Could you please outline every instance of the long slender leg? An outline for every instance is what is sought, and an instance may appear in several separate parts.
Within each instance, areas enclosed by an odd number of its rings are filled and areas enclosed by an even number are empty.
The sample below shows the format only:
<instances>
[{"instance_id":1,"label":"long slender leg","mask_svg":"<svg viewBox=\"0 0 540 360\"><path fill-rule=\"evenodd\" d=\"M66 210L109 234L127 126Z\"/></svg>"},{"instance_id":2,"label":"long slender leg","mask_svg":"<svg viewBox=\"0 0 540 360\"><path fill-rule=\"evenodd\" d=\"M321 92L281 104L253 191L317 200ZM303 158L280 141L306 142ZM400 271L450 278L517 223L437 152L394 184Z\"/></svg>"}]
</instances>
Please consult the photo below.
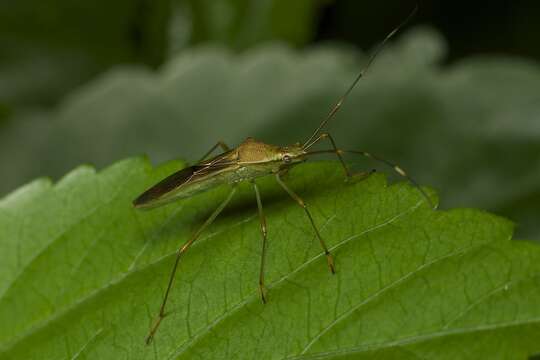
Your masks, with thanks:
<instances>
[{"instance_id":1,"label":"long slender leg","mask_svg":"<svg viewBox=\"0 0 540 360\"><path fill-rule=\"evenodd\" d=\"M204 229L210 225L226 206L230 201L237 190L234 186L233 188L225 200L220 204L203 224L181 248L179 248L176 254L176 259L170 275L168 284L159 312L158 316L149 333L146 339L146 344L150 344L161 322L166 315L165 312L165 308L171 288L172 288L173 283L179 262L182 254L186 252L190 247L198 238Z\"/></svg>"},{"instance_id":2,"label":"long slender leg","mask_svg":"<svg viewBox=\"0 0 540 360\"><path fill-rule=\"evenodd\" d=\"M264 276L265 258L267 239L267 229L265 216L263 210L262 203L258 187L255 182L252 182L256 197L260 222L260 227L262 238L262 247L260 268L259 281L259 290L262 302L266 304L266 290L264 284Z\"/></svg>"},{"instance_id":3,"label":"long slender leg","mask_svg":"<svg viewBox=\"0 0 540 360\"><path fill-rule=\"evenodd\" d=\"M436 209L436 207L430 198L414 179L407 174L403 168L394 163L365 151L343 150L336 147L335 143L329 134L322 134L309 144L309 148L317 142L325 138L329 138L332 144L333 149L325 150L319 150L307 152L307 154L313 155L314 154L335 153L339 158L348 177L353 176L348 169L343 160L341 155L345 153L358 154L382 163L392 168L396 173L409 181L422 195L433 209ZM368 171L353 175L369 175Z\"/></svg>"},{"instance_id":4,"label":"long slender leg","mask_svg":"<svg viewBox=\"0 0 540 360\"><path fill-rule=\"evenodd\" d=\"M304 150L307 150L309 148L322 140L327 139L329 140L335 153L337 156L344 170L347 177L351 177L353 175L350 171L345 162L342 155L343 151L337 148L336 144L332 136L328 133L322 133L315 139L305 147L304 146Z\"/></svg>"},{"instance_id":5,"label":"long slender leg","mask_svg":"<svg viewBox=\"0 0 540 360\"><path fill-rule=\"evenodd\" d=\"M304 201L285 184L280 177L280 173L276 173L276 180L282 187L292 198L294 200L303 208L307 215L316 234L317 238L318 238L326 256L328 265L330 270L332 274L335 274L335 270L333 258L327 247L318 230L315 224L311 214L307 206Z\"/></svg>"},{"instance_id":6,"label":"long slender leg","mask_svg":"<svg viewBox=\"0 0 540 360\"><path fill-rule=\"evenodd\" d=\"M434 209L436 208L430 198L414 179L409 176L400 166L387 160L372 154L364 151L344 150L338 150L342 153L346 153L357 154L367 157L371 159L382 163L392 168L396 173L409 181L412 185L418 189L418 190L428 202L430 206Z\"/></svg>"},{"instance_id":7,"label":"long slender leg","mask_svg":"<svg viewBox=\"0 0 540 360\"><path fill-rule=\"evenodd\" d=\"M218 141L199 161L196 162L198 163L202 162L204 160L219 147L221 147L223 150L225 152L230 150L228 146L222 141Z\"/></svg>"}]
</instances>

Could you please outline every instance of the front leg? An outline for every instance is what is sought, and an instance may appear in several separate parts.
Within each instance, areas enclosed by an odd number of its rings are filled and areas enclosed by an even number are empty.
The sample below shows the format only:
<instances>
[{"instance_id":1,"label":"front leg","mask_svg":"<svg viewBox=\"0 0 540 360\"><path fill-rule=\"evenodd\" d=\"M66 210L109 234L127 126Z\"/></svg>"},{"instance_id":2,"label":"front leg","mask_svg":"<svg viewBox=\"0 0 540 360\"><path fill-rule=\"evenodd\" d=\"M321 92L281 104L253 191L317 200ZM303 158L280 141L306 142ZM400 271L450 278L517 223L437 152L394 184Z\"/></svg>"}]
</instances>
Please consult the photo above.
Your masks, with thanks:
<instances>
[{"instance_id":1,"label":"front leg","mask_svg":"<svg viewBox=\"0 0 540 360\"><path fill-rule=\"evenodd\" d=\"M349 178L355 175L356 174L351 173L343 158L343 151L337 148L336 144L332 136L328 133L322 133L305 148L305 150L306 150L317 143L321 141L321 140L328 139L331 144L334 153L335 153L339 160L342 166L347 177ZM363 177L368 175L368 173L367 173L363 172L358 174L362 176Z\"/></svg>"},{"instance_id":2,"label":"front leg","mask_svg":"<svg viewBox=\"0 0 540 360\"><path fill-rule=\"evenodd\" d=\"M324 139L328 139L332 146L331 150L314 151L310 153L335 153L338 157L343 167L348 178L353 176L362 178L366 177L375 171L375 170L368 172L351 173L344 161L342 155L345 153L358 154L386 165L394 170L397 174L406 179L416 188L426 200L429 205L434 209L436 209L436 205L432 201L425 191L421 188L417 182L405 172L405 170L398 165L383 158L364 151L346 150L338 149L331 135L327 133L323 133L305 147L304 150L306 150L320 141Z\"/></svg>"}]
</instances>

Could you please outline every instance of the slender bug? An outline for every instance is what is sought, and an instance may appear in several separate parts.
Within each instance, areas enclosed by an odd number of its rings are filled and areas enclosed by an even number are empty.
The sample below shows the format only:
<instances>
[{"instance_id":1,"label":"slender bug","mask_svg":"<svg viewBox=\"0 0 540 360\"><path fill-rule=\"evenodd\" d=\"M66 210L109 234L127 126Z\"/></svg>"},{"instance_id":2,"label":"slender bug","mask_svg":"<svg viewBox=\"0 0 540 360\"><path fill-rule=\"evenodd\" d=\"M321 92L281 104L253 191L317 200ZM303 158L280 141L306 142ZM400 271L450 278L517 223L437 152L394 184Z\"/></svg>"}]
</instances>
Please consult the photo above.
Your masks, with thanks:
<instances>
[{"instance_id":1,"label":"slender bug","mask_svg":"<svg viewBox=\"0 0 540 360\"><path fill-rule=\"evenodd\" d=\"M336 114L349 94L364 75L386 42L405 25L416 12L416 7L405 21L390 32L375 49L364 68L360 72L349 87L312 134L303 144L299 143L284 147L271 145L248 138L237 147L232 149L221 141L215 144L196 164L172 174L146 191L133 201L135 208L153 208L181 198L186 198L225 183L230 184L232 189L226 198L195 233L176 251L176 257L158 315L146 339L147 345L151 342L161 322L166 315L165 309L181 257L199 237L202 232L210 225L228 204L236 192L236 184L242 181L250 181L253 187L257 203L262 241L262 248L259 278L259 291L262 302L266 304L267 296L264 281L264 265L267 237L267 228L260 194L255 179L267 175L274 175L277 182L304 211L326 257L330 273L335 273L334 261L315 223L308 207L301 197L283 182L282 176L285 171L295 165L304 161L311 155L328 153L336 155L344 170L347 177L353 176L343 159L345 153L358 154L390 166L396 173L410 181L421 193L433 208L431 200L421 188L401 167L384 159L363 151L350 151L339 149L331 135L321 131ZM314 145L324 140L328 141L331 148L324 150L310 150ZM208 158L218 148L223 149L222 153L214 157Z\"/></svg>"}]
</instances>

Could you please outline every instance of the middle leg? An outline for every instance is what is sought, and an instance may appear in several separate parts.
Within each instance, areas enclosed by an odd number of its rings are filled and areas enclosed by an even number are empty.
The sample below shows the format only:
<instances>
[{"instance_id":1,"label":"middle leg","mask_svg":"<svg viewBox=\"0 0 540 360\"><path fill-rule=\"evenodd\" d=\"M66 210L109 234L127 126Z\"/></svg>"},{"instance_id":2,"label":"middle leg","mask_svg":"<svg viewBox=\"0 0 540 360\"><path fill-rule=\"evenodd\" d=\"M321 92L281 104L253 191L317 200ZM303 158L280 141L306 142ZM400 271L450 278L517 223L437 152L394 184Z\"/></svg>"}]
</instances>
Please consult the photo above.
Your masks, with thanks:
<instances>
[{"instance_id":1,"label":"middle leg","mask_svg":"<svg viewBox=\"0 0 540 360\"><path fill-rule=\"evenodd\" d=\"M332 146L332 150L327 151L325 150L321 151L324 152L335 153L339 160L343 168L347 178L355 177L359 178L363 178L373 173L374 170L367 172L358 172L354 173L350 171L349 167L346 164L342 155L346 152L350 152L338 148L332 136L328 133L322 133L308 145L305 149L307 149L312 146L324 139L328 139Z\"/></svg>"},{"instance_id":2,"label":"middle leg","mask_svg":"<svg viewBox=\"0 0 540 360\"><path fill-rule=\"evenodd\" d=\"M307 206L303 200L284 183L280 177L280 173L276 173L276 180L280 185L304 210L309 219L312 226L323 250L327 259L328 266L332 274L335 274L335 269L333 257L329 251L322 237L319 232L318 228L316 226L312 216Z\"/></svg>"},{"instance_id":3,"label":"middle leg","mask_svg":"<svg viewBox=\"0 0 540 360\"><path fill-rule=\"evenodd\" d=\"M267 302L266 295L266 289L264 285L264 276L265 258L267 238L267 232L266 219L263 211L262 202L260 194L258 187L254 181L252 183L255 192L260 222L260 227L262 238L262 247L260 268L259 279L259 290L262 302L265 303Z\"/></svg>"}]
</instances>

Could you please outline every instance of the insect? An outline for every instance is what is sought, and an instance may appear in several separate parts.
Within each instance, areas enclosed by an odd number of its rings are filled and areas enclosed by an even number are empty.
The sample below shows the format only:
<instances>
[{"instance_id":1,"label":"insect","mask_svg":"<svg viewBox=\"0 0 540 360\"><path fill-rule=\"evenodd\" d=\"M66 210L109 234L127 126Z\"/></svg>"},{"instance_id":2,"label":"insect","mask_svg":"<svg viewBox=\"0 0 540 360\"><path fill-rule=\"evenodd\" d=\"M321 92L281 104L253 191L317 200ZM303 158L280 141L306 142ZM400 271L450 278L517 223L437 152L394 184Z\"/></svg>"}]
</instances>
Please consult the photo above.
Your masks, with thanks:
<instances>
[{"instance_id":1,"label":"insect","mask_svg":"<svg viewBox=\"0 0 540 360\"><path fill-rule=\"evenodd\" d=\"M153 208L182 198L186 198L225 183L230 184L232 188L228 195L191 237L176 251L176 257L158 315L146 339L147 345L151 342L160 324L166 315L165 309L181 257L199 237L202 232L212 223L232 199L236 192L236 184L243 181L251 182L255 194L260 222L260 228L262 239L262 247L258 288L262 302L267 303L267 293L264 283L264 272L267 237L267 227L260 194L255 179L263 176L274 175L277 182L304 211L326 257L330 273L335 273L334 260L314 221L308 206L282 179L283 173L288 169L306 160L308 156L327 153L335 154L342 166L347 177L353 176L342 157L346 153L358 154L383 163L391 167L401 176L409 180L421 193L433 208L431 200L418 184L400 167L384 159L363 151L348 151L339 149L331 135L321 131L336 114L349 94L364 75L380 51L389 39L405 25L416 12L416 7L406 20L389 33L370 56L366 65L359 73L340 99L335 104L327 115L311 135L305 142L283 147L268 144L249 138L236 147L231 149L221 141L217 143L194 165L174 173L147 190L133 201L135 208ZM324 140L332 147L325 150L311 150L313 146ZM220 147L223 151L220 155L209 158L212 153Z\"/></svg>"}]
</instances>

